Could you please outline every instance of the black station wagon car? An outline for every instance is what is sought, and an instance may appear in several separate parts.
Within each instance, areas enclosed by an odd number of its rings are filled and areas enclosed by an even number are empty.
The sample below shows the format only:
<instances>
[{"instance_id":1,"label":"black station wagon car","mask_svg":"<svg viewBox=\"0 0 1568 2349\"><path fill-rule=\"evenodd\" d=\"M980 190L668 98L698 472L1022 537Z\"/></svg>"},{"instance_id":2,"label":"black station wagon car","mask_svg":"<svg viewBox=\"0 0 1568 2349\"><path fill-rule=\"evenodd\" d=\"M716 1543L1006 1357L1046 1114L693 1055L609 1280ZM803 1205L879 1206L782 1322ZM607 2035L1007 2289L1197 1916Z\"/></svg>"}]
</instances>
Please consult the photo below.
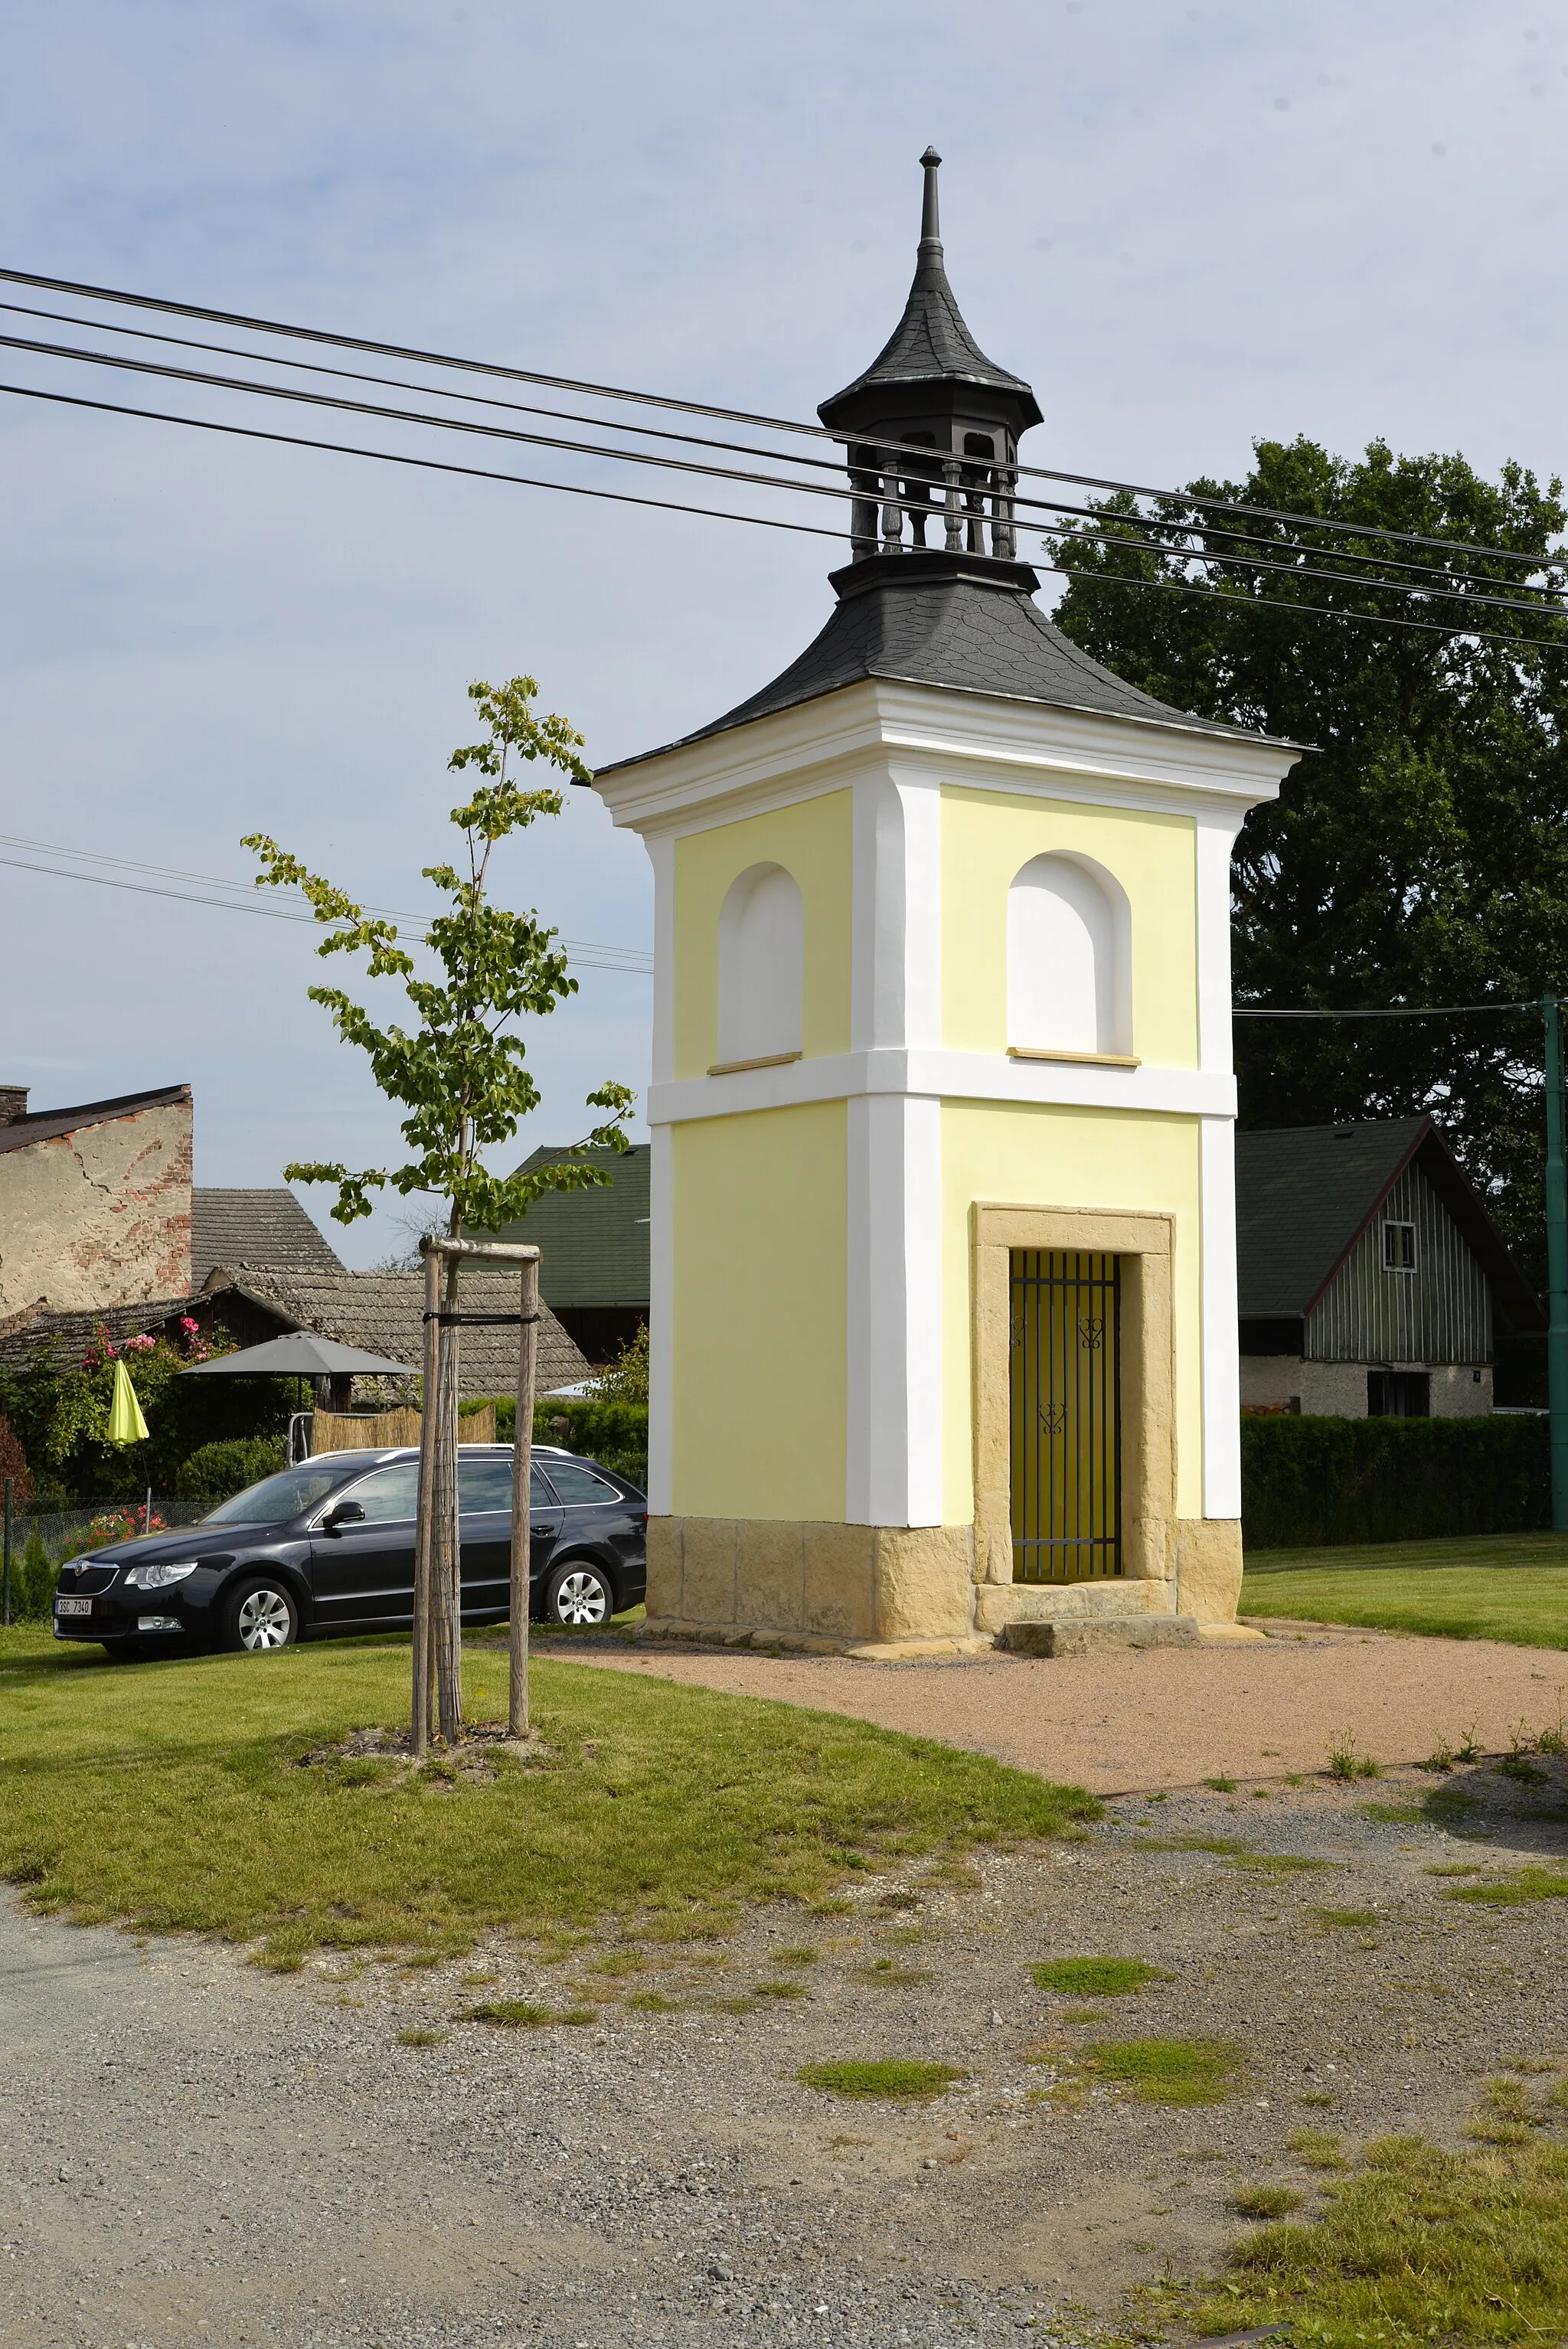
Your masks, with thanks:
<instances>
[{"instance_id":1,"label":"black station wagon car","mask_svg":"<svg viewBox=\"0 0 1568 2349\"><path fill-rule=\"evenodd\" d=\"M100 1642L112 1656L143 1656L188 1642L257 1651L303 1640L412 1627L418 1451L400 1449L325 1454L284 1470L224 1502L196 1526L113 1545L66 1564L58 1578L54 1613L56 1638ZM647 1511L645 1496L619 1475L565 1452L535 1447L531 1485L531 1611L536 1619L573 1625L600 1624L645 1596ZM510 1611L511 1447L463 1445L458 1463L463 1619L474 1623L504 1619Z\"/></svg>"}]
</instances>

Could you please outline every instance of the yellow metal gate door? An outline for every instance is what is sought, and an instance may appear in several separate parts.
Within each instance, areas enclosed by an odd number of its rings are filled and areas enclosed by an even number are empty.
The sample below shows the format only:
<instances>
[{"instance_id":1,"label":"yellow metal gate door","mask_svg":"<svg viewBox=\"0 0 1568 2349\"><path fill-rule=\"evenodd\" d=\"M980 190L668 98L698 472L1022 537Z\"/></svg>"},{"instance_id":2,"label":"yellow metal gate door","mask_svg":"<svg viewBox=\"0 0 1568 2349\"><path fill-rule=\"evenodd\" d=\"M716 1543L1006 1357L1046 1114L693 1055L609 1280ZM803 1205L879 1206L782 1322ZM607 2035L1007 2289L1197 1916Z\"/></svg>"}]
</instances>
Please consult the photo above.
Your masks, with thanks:
<instances>
[{"instance_id":1,"label":"yellow metal gate door","mask_svg":"<svg viewBox=\"0 0 1568 2349\"><path fill-rule=\"evenodd\" d=\"M1112 1254L1014 1249L1011 1253L1011 1500L1015 1581L1057 1582L1121 1574L1120 1504L1119 1262Z\"/></svg>"}]
</instances>

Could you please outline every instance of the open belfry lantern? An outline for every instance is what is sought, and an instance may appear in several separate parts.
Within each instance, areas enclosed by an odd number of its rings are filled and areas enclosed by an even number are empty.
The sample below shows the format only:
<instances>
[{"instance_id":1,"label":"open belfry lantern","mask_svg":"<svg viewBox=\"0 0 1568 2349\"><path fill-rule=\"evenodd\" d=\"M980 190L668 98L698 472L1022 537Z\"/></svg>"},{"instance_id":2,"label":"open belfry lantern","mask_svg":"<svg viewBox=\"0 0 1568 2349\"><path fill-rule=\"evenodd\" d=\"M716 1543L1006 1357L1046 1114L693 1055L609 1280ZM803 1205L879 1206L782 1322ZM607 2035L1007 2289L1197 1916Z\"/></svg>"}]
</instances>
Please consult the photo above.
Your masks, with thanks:
<instances>
[{"instance_id":1,"label":"open belfry lantern","mask_svg":"<svg viewBox=\"0 0 1568 2349\"><path fill-rule=\"evenodd\" d=\"M1041 417L1030 387L982 356L948 287L938 230L935 154L927 150L919 263L902 319L878 359L819 412L847 453L853 558L830 576L838 604L819 636L773 683L692 737L599 772L605 803L646 842L655 876L648 1616L655 1626L854 1650L987 1642L1011 1624L1088 1613L1233 1620L1241 1568L1229 929L1231 843L1249 807L1275 794L1295 748L1191 718L1130 688L1055 631L1033 600L1038 578L1016 555L1017 441Z\"/></svg>"}]
</instances>

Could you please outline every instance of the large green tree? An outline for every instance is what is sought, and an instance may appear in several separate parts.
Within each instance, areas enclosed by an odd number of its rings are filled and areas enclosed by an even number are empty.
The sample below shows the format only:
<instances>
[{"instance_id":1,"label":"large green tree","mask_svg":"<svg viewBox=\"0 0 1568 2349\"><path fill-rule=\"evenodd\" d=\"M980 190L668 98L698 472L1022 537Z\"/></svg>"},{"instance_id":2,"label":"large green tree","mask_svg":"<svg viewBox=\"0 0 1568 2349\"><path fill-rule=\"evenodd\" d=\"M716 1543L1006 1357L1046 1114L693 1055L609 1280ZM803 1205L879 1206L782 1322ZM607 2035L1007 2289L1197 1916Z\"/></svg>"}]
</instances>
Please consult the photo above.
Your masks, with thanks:
<instances>
[{"instance_id":1,"label":"large green tree","mask_svg":"<svg viewBox=\"0 0 1568 2349\"><path fill-rule=\"evenodd\" d=\"M1055 618L1076 642L1130 681L1177 707L1309 745L1274 802L1248 815L1233 864L1235 994L1240 1005L1326 1007L1470 1004L1532 998L1568 983L1568 626L1541 594L1563 589L1562 490L1510 463L1491 483L1455 455L1398 459L1379 440L1354 463L1301 440L1260 443L1244 482L1196 481L1170 500L1112 496L1055 543L1070 580ZM1543 1273L1540 1019L1494 1014L1435 1021L1236 1022L1242 1123L1255 1127L1431 1112L1490 1199L1500 1224L1533 1272ZM1336 529L1348 523L1500 550L1522 563ZM1197 503L1200 497L1311 517L1310 529ZM1424 591L1409 600L1370 583L1396 576ZM1541 603L1527 613L1487 604L1487 596ZM1220 569L1201 555L1241 558Z\"/></svg>"}]
</instances>

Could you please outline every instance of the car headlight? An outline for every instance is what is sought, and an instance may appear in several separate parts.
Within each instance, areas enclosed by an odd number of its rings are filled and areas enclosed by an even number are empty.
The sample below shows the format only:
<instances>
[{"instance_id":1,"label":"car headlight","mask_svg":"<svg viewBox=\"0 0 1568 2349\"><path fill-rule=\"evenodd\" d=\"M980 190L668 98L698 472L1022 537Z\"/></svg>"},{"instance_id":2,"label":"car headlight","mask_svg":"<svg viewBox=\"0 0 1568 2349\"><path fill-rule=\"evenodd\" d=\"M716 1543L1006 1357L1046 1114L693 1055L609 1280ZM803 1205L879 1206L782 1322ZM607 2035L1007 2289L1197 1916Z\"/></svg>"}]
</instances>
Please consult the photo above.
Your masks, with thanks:
<instances>
[{"instance_id":1,"label":"car headlight","mask_svg":"<svg viewBox=\"0 0 1568 2349\"><path fill-rule=\"evenodd\" d=\"M192 1560L182 1562L151 1561L131 1567L125 1575L125 1586L145 1589L161 1588L182 1580L196 1571L201 1560Z\"/></svg>"}]
</instances>

